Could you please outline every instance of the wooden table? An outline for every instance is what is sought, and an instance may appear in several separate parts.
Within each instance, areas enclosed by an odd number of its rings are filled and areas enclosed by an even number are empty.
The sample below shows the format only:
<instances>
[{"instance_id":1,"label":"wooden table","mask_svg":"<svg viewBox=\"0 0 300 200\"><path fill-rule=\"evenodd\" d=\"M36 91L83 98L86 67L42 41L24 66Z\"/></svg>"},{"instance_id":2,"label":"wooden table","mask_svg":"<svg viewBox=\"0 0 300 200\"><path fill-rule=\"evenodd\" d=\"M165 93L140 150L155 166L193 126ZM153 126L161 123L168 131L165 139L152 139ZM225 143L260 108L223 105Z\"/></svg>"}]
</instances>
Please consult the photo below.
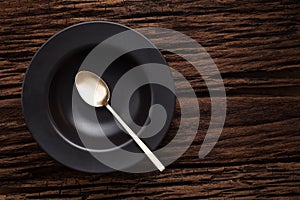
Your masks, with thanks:
<instances>
[{"instance_id":1,"label":"wooden table","mask_svg":"<svg viewBox=\"0 0 300 200\"><path fill-rule=\"evenodd\" d=\"M209 198L221 199L226 198L246 199L283 198L300 199L300 194L300 3L296 0L239 1L231 0L205 0L201 1L185 0L146 1L138 0L111 0L107 1L81 0L48 1L34 0L16 0L8 1L0 0L0 7L0 132L0 199L38 199L42 198L55 199L100 199L181 199L185 197L194 199ZM198 155L199 148L207 131L210 119L210 100L208 91L201 77L194 71L186 70L183 60L167 52L163 52L170 66L182 72L191 83L197 93L202 115L197 136L193 144L183 156L161 173L155 172L144 174L113 173L109 174L87 174L69 169L56 162L40 149L29 133L23 118L21 108L21 87L25 72L33 55L46 40L60 30L70 25L88 20L106 20L124 24L133 28L155 26L173 29L184 33L196 40L209 52L221 72L226 87L228 108L225 126L219 141L210 154L205 159L199 160ZM169 132L175 131L178 124L178 116L176 114Z\"/></svg>"}]
</instances>

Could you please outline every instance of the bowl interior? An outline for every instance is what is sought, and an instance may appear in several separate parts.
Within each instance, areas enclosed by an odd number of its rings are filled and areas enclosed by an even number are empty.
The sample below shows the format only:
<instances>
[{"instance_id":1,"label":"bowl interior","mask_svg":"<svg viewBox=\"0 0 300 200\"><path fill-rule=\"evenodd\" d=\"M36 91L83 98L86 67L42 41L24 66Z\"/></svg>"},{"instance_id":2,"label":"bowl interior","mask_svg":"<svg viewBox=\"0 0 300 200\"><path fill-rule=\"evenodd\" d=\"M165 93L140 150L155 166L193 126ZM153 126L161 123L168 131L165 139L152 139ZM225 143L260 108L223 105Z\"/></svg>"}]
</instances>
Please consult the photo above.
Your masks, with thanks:
<instances>
[{"instance_id":1,"label":"bowl interior","mask_svg":"<svg viewBox=\"0 0 300 200\"><path fill-rule=\"evenodd\" d=\"M90 51L92 50L93 46L84 46L74 50L66 55L62 56L62 59L54 66L55 71L49 91L49 111L57 128L64 137L71 142L82 147L84 147L75 127L72 110L72 95L75 76L81 64ZM86 134L85 136L97 143L97 149L107 149L111 148L107 144L102 142L104 137L107 137L117 146L127 143L123 148L137 153L140 149L132 142L130 137L119 128L110 112L104 107L99 108L94 108L98 119L97 124L98 122L106 135L93 135L89 132L94 132L93 127L98 126L95 124L90 124L95 122L89 121L88 117L83 114L85 113L80 114L79 118L83 126L80 126L80 134ZM127 53L117 59L107 68L102 77L106 82L110 89L112 91L119 78L129 70L139 65L154 61L150 58L160 57L159 52L153 49L142 49ZM134 95L131 97L129 107L130 114L134 122L141 126L148 122L148 114L151 104L151 89L150 85L144 85L135 91ZM147 75L143 73L144 78L147 79ZM131 84L136 84L134 80L132 80ZM145 143L147 143L147 139L145 139Z\"/></svg>"}]
</instances>

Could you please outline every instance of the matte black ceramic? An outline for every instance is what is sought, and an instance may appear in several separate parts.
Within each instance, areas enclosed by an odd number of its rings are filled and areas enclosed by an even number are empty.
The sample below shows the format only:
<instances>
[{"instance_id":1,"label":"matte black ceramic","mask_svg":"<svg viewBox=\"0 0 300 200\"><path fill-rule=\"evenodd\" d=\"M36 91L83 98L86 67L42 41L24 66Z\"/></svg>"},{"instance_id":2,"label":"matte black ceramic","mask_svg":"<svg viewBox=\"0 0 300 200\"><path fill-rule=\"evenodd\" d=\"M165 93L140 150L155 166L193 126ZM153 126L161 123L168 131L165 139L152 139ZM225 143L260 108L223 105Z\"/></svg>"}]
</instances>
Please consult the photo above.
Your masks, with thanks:
<instances>
[{"instance_id":1,"label":"matte black ceramic","mask_svg":"<svg viewBox=\"0 0 300 200\"><path fill-rule=\"evenodd\" d=\"M116 34L129 29L129 28L119 24L107 22L88 22L75 25L67 28L50 38L39 50L33 58L27 70L23 84L22 99L23 111L28 128L37 142L48 154L61 163L71 168L82 171L89 172L109 172L114 170L101 163L97 160L87 151L71 145L63 139L58 133L62 134L67 140L77 145L84 147L74 126L74 122L72 112L72 91L74 84L74 79L82 62L91 50L97 45L109 37ZM161 86L154 84L149 84L138 89L132 97L130 101L130 113L135 123L142 125L147 122L148 112L151 104L160 104L164 106L168 114L167 120L163 129L153 137L144 139L143 140L152 150L156 148L163 138L167 131L171 121L175 107L175 96L167 89ZM107 83L112 91L118 79L125 73L132 68L139 65L149 63L157 63L166 64L166 61L159 51L155 49L141 49L127 53L116 60L108 67L102 77ZM115 145L120 145L130 140L129 144L121 148L136 152L142 152L128 135L120 130L109 111L105 108L95 108L98 120L107 135ZM164 78L172 80L171 73ZM88 132L89 125L84 127ZM100 143L98 148L101 149Z\"/></svg>"}]
</instances>

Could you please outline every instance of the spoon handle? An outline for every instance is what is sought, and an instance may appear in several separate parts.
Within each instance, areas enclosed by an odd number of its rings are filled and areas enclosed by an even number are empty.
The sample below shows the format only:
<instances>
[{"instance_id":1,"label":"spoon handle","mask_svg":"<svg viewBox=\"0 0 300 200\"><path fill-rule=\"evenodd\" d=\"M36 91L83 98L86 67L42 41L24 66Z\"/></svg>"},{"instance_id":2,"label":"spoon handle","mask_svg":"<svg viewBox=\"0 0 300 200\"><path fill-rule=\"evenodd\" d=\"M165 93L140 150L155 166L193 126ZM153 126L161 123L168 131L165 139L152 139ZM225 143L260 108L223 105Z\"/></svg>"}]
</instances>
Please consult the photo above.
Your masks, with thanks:
<instances>
[{"instance_id":1,"label":"spoon handle","mask_svg":"<svg viewBox=\"0 0 300 200\"><path fill-rule=\"evenodd\" d=\"M147 156L158 169L162 172L165 168L164 166L153 153L145 144L131 129L121 118L113 109L108 103L106 106L108 110L109 110L122 126L134 140Z\"/></svg>"}]
</instances>

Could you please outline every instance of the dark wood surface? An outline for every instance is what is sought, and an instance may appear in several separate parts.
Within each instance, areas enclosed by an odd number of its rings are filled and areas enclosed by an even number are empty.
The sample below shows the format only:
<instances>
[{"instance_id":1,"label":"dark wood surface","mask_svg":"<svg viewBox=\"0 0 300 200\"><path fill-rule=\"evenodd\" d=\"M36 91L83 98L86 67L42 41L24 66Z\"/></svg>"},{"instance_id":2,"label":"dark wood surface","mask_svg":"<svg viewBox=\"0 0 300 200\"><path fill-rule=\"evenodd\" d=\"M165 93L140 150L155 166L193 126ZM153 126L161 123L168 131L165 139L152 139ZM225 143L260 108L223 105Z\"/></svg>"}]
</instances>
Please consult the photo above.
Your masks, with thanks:
<instances>
[{"instance_id":1,"label":"dark wood surface","mask_svg":"<svg viewBox=\"0 0 300 200\"><path fill-rule=\"evenodd\" d=\"M55 199L67 198L74 199L179 199L186 197L194 199L207 198L221 199L225 198L248 199L282 198L299 199L300 195L300 3L296 0L239 1L231 0L206 0L202 1L186 0L147 1L137 0L112 0L108 1L78 0L53 1L29 0L16 0L8 1L0 0L0 7L0 183L0 199L38 199L42 198ZM24 74L33 55L46 40L61 29L73 24L90 20L106 20L124 24L133 28L153 26L159 26L180 31L192 37L202 44L211 55L222 74L227 92L228 109L225 126L219 141L210 154L204 160L199 160L198 152L207 130L210 118L210 99L207 89L200 76L194 71L189 69L183 60L174 55L164 52L165 57L171 66L184 74L189 80L197 93L201 111L201 119L198 134L193 144L183 156L161 173L155 172L144 174L113 173L109 174L87 174L69 169L56 162L40 149L27 130L21 111L21 88ZM178 125L178 115L176 113L169 133L175 132Z\"/></svg>"}]
</instances>

